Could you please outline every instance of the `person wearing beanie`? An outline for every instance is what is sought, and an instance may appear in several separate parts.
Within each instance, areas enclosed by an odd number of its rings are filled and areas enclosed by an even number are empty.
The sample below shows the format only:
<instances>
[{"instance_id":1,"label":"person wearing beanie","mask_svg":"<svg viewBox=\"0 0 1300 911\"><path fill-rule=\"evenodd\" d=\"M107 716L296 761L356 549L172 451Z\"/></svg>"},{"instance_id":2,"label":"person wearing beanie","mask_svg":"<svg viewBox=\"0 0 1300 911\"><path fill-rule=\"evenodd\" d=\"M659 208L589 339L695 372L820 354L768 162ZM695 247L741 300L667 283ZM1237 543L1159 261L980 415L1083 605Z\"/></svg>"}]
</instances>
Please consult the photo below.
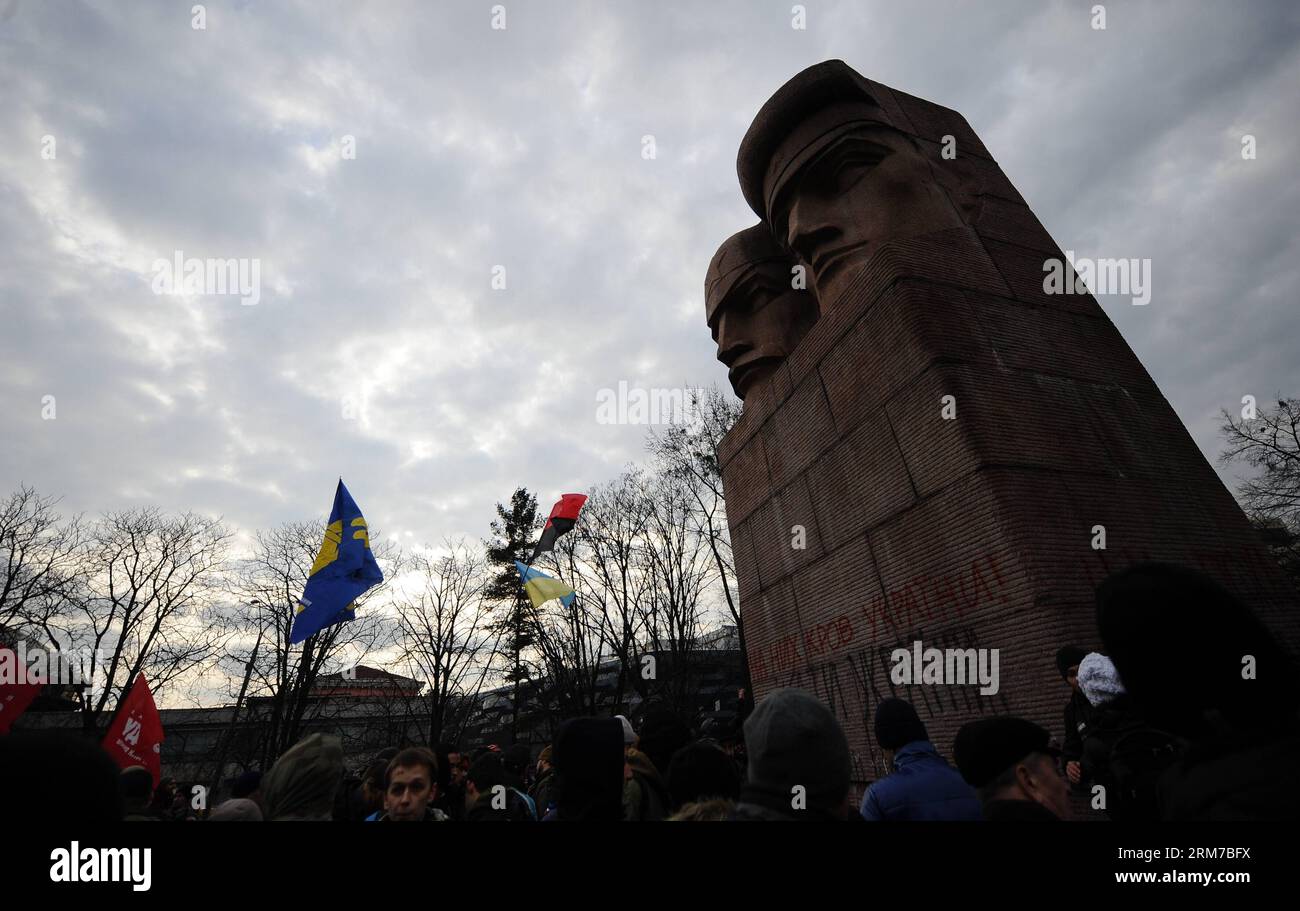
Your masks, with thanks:
<instances>
[{"instance_id":1,"label":"person wearing beanie","mask_svg":"<svg viewBox=\"0 0 1300 911\"><path fill-rule=\"evenodd\" d=\"M344 763L341 742L337 736L316 734L305 737L283 754L262 780L264 815L269 820L331 820L336 791L343 779Z\"/></svg>"},{"instance_id":2,"label":"person wearing beanie","mask_svg":"<svg viewBox=\"0 0 1300 911\"><path fill-rule=\"evenodd\" d=\"M1055 660L1058 671L1071 688L1071 696L1064 709L1064 732L1062 752L1067 778L1072 786L1079 787L1083 786L1082 763L1084 738L1094 718L1094 710L1079 688L1077 676L1080 664L1087 654L1088 650L1072 645L1066 645L1057 650Z\"/></svg>"},{"instance_id":3,"label":"person wearing beanie","mask_svg":"<svg viewBox=\"0 0 1300 911\"><path fill-rule=\"evenodd\" d=\"M953 751L956 764L964 780L978 792L986 819L990 821L1053 821L1069 819L1072 814L1067 786L1057 767L1060 751L1050 746L1050 735L1047 730L1027 720L1013 717L991 717L968 722L957 732Z\"/></svg>"},{"instance_id":4,"label":"person wearing beanie","mask_svg":"<svg viewBox=\"0 0 1300 911\"><path fill-rule=\"evenodd\" d=\"M1101 808L1113 821L1154 820L1158 818L1153 788L1141 786L1139 778L1143 771L1134 767L1135 760L1146 764L1159 763L1158 772L1174 758L1181 748L1172 738L1150 728L1136 713L1115 666L1108 656L1093 652L1086 655L1077 667L1077 685L1093 709L1091 721L1083 736L1082 773L1081 780L1095 793L1106 796Z\"/></svg>"},{"instance_id":5,"label":"person wearing beanie","mask_svg":"<svg viewBox=\"0 0 1300 911\"><path fill-rule=\"evenodd\" d=\"M900 821L979 820L983 818L980 802L974 791L938 752L930 741L925 727L911 704L901 699L887 698L877 706L874 721L875 738L883 751L890 773L870 786L863 798L859 812L866 821Z\"/></svg>"},{"instance_id":6,"label":"person wearing beanie","mask_svg":"<svg viewBox=\"0 0 1300 911\"><path fill-rule=\"evenodd\" d=\"M1186 750L1155 781L1160 817L1165 820L1293 820L1300 817L1300 777L1295 774L1296 756L1300 751L1300 695L1295 658L1249 608L1203 572L1163 563L1139 563L1111 575L1096 592L1098 630L1107 653L1117 668L1137 712L1151 727L1177 737Z\"/></svg>"},{"instance_id":7,"label":"person wearing beanie","mask_svg":"<svg viewBox=\"0 0 1300 911\"><path fill-rule=\"evenodd\" d=\"M759 703L743 725L748 754L748 776L732 819L740 821L844 821L847 817L850 780L850 758L847 740L837 720L827 707L806 691L790 688L773 691Z\"/></svg>"}]
</instances>

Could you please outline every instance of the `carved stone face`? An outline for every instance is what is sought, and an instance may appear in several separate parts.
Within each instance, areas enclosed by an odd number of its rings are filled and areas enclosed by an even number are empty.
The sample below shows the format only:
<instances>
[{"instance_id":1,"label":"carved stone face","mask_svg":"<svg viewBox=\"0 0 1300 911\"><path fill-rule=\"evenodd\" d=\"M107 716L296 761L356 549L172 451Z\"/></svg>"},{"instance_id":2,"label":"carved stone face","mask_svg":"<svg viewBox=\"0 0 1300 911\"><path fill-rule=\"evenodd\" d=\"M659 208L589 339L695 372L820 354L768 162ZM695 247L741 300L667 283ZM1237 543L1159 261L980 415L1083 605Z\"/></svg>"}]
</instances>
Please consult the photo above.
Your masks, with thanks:
<instances>
[{"instance_id":1,"label":"carved stone face","mask_svg":"<svg viewBox=\"0 0 1300 911\"><path fill-rule=\"evenodd\" d=\"M781 187L773 208L773 224L790 249L809 266L818 298L824 307L831 307L859 268L887 241L963 226L965 222L937 180L921 149L905 134L885 126L864 124L861 128L832 140Z\"/></svg>"},{"instance_id":2,"label":"carved stone face","mask_svg":"<svg viewBox=\"0 0 1300 911\"><path fill-rule=\"evenodd\" d=\"M737 396L743 400L755 385L769 377L793 350L819 317L816 301L809 291L792 288L791 261L769 260L754 264L751 270L735 284L710 321L710 328L717 347L717 358L729 368L728 378Z\"/></svg>"}]
</instances>

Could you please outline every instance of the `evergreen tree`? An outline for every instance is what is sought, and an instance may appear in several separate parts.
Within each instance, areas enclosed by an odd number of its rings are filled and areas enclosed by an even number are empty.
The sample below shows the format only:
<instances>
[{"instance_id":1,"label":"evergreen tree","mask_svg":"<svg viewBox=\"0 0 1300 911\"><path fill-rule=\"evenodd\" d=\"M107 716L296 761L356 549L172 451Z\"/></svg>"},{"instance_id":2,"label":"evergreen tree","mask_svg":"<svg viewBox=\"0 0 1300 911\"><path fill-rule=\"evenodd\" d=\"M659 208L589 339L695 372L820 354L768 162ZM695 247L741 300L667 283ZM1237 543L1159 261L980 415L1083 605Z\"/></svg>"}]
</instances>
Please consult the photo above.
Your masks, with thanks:
<instances>
[{"instance_id":1,"label":"evergreen tree","mask_svg":"<svg viewBox=\"0 0 1300 911\"><path fill-rule=\"evenodd\" d=\"M487 560L496 570L486 590L487 599L496 605L497 618L492 628L505 637L510 666L506 676L513 686L511 734L512 740L517 737L520 683L529 678L523 655L534 643L532 632L532 605L524 590L514 561L527 562L536 543L536 534L539 523L536 498L523 487L513 492L508 509L498 502L496 509L498 518L491 523L492 538L487 544Z\"/></svg>"}]
</instances>

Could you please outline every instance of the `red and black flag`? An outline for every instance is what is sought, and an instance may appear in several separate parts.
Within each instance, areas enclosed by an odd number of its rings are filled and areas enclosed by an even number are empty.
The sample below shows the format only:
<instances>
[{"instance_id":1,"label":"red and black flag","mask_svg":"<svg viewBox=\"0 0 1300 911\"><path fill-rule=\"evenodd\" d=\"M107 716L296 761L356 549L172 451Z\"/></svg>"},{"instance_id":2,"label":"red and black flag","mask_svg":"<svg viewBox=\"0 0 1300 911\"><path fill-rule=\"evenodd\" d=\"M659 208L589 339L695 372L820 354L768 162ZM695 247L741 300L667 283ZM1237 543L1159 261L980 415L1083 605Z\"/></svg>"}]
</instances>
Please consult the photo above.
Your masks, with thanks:
<instances>
[{"instance_id":1,"label":"red and black flag","mask_svg":"<svg viewBox=\"0 0 1300 911\"><path fill-rule=\"evenodd\" d=\"M538 543L528 563L533 563L541 553L552 551L558 537L574 527L580 510L587 500L587 496L583 494L563 494L558 502L553 506Z\"/></svg>"}]
</instances>

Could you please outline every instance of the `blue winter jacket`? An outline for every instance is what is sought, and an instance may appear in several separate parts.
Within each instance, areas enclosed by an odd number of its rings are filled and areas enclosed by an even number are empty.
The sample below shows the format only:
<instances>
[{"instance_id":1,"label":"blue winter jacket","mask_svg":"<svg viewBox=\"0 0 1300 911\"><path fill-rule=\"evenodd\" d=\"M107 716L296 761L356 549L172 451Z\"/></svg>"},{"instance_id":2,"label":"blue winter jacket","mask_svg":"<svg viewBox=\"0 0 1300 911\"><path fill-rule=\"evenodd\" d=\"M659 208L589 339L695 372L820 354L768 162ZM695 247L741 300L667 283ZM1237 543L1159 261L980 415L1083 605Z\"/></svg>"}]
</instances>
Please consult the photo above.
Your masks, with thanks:
<instances>
[{"instance_id":1,"label":"blue winter jacket","mask_svg":"<svg viewBox=\"0 0 1300 911\"><path fill-rule=\"evenodd\" d=\"M894 754L894 772L870 786L863 799L860 810L862 817L869 821L912 821L979 820L983 819L980 802L976 793L962 778L959 772L945 761L929 741L919 740L905 745Z\"/></svg>"}]
</instances>

